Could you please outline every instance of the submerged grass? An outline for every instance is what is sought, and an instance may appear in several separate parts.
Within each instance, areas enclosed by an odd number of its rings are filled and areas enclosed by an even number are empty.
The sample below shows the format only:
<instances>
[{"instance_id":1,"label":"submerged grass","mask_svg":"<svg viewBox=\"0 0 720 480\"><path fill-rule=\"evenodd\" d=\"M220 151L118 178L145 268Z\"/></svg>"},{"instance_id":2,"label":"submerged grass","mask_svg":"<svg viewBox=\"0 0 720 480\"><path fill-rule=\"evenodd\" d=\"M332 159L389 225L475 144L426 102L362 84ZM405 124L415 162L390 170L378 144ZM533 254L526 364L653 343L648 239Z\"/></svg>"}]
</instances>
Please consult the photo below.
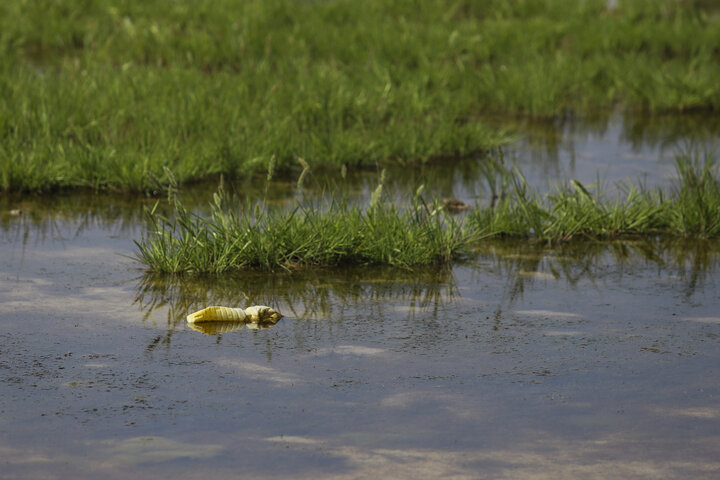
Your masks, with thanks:
<instances>
[{"instance_id":1,"label":"submerged grass","mask_svg":"<svg viewBox=\"0 0 720 480\"><path fill-rule=\"evenodd\" d=\"M45 190L80 186L145 191L168 185L167 167L181 183L219 175L240 176L264 170L273 157L280 172L295 168L300 157L315 167L342 168L385 162L422 162L438 157L467 155L509 141L508 134L488 128L482 120L489 113L553 116L614 106L651 111L717 110L720 105L720 28L717 14L694 1L620 0L610 9L606 0L565 1L433 0L333 0L313 3L290 0L184 0L160 2L93 0L43 1L10 0L0 3L0 191Z\"/></svg>"},{"instance_id":2,"label":"submerged grass","mask_svg":"<svg viewBox=\"0 0 720 480\"><path fill-rule=\"evenodd\" d=\"M222 272L247 269L270 271L280 269L292 270L309 266L388 265L406 268L421 265L445 265L461 258L482 241L491 238L524 238L536 242L554 243L582 239L614 239L641 236L666 236L712 238L720 237L720 178L715 157L692 152L677 157L678 184L669 192L628 187L623 197L612 201L577 182L543 196L533 191L519 173L506 172L508 189L486 206L478 205L464 220L423 201L421 186L406 208L381 201L382 182L373 194L368 208L352 207L342 203L333 203L322 209L298 207L291 211L273 211L249 203L243 208L229 206L222 191L216 195L209 217L203 217L188 210L175 199L175 216L162 216L153 209L148 213L152 223L150 235L138 242L138 259L152 270L159 272Z\"/></svg>"}]
</instances>

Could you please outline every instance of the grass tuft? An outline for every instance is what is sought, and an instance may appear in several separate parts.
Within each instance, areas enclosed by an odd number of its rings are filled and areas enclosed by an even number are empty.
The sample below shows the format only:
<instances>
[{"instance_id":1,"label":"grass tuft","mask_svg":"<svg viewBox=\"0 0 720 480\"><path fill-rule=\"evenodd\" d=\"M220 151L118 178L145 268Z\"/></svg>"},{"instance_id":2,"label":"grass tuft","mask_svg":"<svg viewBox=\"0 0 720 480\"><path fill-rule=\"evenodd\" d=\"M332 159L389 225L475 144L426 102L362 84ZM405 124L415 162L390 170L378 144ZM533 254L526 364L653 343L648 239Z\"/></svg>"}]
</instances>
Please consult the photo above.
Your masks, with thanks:
<instances>
[{"instance_id":1,"label":"grass tuft","mask_svg":"<svg viewBox=\"0 0 720 480\"><path fill-rule=\"evenodd\" d=\"M268 271L281 269L291 271L299 268L315 266L368 265L387 265L405 268L421 265L443 265L456 258L467 249L468 240L460 224L438 213L428 213L426 209L400 209L390 204L380 202L365 211L336 202L323 209L297 206L293 211L264 210L247 204L241 212L226 206L222 194L216 194L209 218L203 218L177 203L173 218L162 216L153 208L147 212L152 223L151 235L137 243L139 260L156 272L205 272L220 273L233 270L254 269Z\"/></svg>"},{"instance_id":2,"label":"grass tuft","mask_svg":"<svg viewBox=\"0 0 720 480\"><path fill-rule=\"evenodd\" d=\"M632 185L621 186L624 194L615 200L606 200L599 186L593 191L576 180L571 181L569 187L557 187L555 191L542 197L533 191L519 173L512 177L512 192L496 204L486 208L478 208L470 215L469 224L484 237L523 237L551 243L567 241L578 238L599 239L617 238L636 235L665 235L686 237L713 238L720 234L720 178L714 155L690 149L676 157L677 183L670 192L640 189Z\"/></svg>"}]
</instances>

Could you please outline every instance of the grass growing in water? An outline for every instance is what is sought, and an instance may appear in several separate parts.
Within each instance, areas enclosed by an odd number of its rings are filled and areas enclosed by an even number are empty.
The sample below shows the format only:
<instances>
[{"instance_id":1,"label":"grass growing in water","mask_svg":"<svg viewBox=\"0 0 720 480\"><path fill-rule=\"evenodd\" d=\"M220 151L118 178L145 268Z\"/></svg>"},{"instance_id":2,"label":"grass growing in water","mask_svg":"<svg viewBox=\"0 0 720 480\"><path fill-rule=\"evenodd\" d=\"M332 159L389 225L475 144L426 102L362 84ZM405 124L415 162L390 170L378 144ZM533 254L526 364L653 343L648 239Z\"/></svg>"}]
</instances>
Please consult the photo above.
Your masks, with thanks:
<instances>
[{"instance_id":1,"label":"grass growing in water","mask_svg":"<svg viewBox=\"0 0 720 480\"><path fill-rule=\"evenodd\" d=\"M280 170L292 169L302 157L314 166L349 167L385 162L421 162L444 156L461 156L508 141L508 136L485 127L482 119L488 112L548 116L617 105L652 111L716 110L720 105L720 31L716 14L687 1L620 0L612 10L606 0L508 2L496 0L447 2L439 0L333 0L313 3L288 0L184 0L160 2L93 0L43 1L8 0L0 4L0 191L79 187L148 190L169 184L163 168L168 167L182 183L221 174L231 177L264 170L272 157Z\"/></svg>"},{"instance_id":2,"label":"grass growing in water","mask_svg":"<svg viewBox=\"0 0 720 480\"><path fill-rule=\"evenodd\" d=\"M298 207L291 211L272 211L250 206L238 213L224 205L224 194L216 194L209 219L194 214L177 202L173 221L150 210L154 235L138 243L139 260L157 272L222 272L241 269L275 270L280 268L290 270L300 267L377 264L409 268L418 265L447 264L466 248L467 240L457 222L429 212L426 206L422 206L418 195L412 209L400 209L392 205L378 202L379 188L369 209L351 208L344 204L334 203L324 210Z\"/></svg>"},{"instance_id":3,"label":"grass growing in water","mask_svg":"<svg viewBox=\"0 0 720 480\"><path fill-rule=\"evenodd\" d=\"M623 197L608 201L599 188L593 193L578 181L570 181L571 186L560 187L553 193L541 196L531 190L520 174L512 177L512 189L490 208L478 208L470 214L469 223L475 235L483 237L523 237L550 242L567 241L581 237L596 239L638 235L696 236L703 238L713 238L720 235L720 179L716 159L711 155L693 151L676 156L677 179L671 192L639 189L631 185L626 187Z\"/></svg>"},{"instance_id":4,"label":"grass growing in water","mask_svg":"<svg viewBox=\"0 0 720 480\"><path fill-rule=\"evenodd\" d=\"M443 265L459 259L484 239L504 237L525 238L549 243L585 239L623 238L628 236L649 235L714 238L720 235L720 178L714 156L689 153L677 157L678 184L669 193L659 190L647 191L629 187L622 199L610 201L574 180L571 188L560 188L554 193L542 196L532 191L519 173L511 177L512 188L491 205L477 206L463 221L422 201L421 187L406 208L381 202L382 182L373 195L368 208L350 207L341 203L333 203L324 209L298 207L291 211L270 211L248 204L240 211L225 204L222 193L216 194L209 219L188 211L176 200L175 216L171 219L150 211L151 234L137 243L139 260L155 272L220 272L248 269L271 270L318 266L381 264L407 268L419 265Z\"/></svg>"}]
</instances>

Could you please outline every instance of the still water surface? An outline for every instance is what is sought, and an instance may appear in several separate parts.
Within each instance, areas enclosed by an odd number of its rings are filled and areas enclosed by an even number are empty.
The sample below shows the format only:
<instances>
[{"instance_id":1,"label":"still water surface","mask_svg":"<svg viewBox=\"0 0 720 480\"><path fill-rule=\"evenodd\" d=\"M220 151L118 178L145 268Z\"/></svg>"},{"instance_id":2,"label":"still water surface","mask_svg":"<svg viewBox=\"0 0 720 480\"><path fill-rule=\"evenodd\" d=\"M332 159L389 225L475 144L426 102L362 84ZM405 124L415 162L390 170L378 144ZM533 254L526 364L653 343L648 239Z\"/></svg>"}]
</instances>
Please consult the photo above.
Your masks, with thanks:
<instances>
[{"instance_id":1,"label":"still water surface","mask_svg":"<svg viewBox=\"0 0 720 480\"><path fill-rule=\"evenodd\" d=\"M446 270L403 271L362 268L267 275L251 274L213 278L173 278L149 275L130 257L144 229L141 209L152 200L77 195L44 199L2 199L0 218L0 478L294 478L718 478L720 469L720 249L717 243L643 241L547 249L523 243L488 243L473 258ZM673 146L625 139L626 121L608 123L602 132L563 125L552 148L538 149L528 137L508 158L538 170L525 174L541 189L555 178L580 178L601 162L612 179L645 176L648 184L665 185ZM210 304L237 306L267 303L287 315L276 326L261 330L241 329L210 336L187 328L185 314ZM487 193L471 165L428 168L386 185L401 196L424 182L433 194L476 200ZM291 203L301 196L321 196L329 184L318 179L297 192L288 181L276 200ZM337 181L363 202L378 180L375 173ZM10 215L19 204L25 213Z\"/></svg>"}]
</instances>

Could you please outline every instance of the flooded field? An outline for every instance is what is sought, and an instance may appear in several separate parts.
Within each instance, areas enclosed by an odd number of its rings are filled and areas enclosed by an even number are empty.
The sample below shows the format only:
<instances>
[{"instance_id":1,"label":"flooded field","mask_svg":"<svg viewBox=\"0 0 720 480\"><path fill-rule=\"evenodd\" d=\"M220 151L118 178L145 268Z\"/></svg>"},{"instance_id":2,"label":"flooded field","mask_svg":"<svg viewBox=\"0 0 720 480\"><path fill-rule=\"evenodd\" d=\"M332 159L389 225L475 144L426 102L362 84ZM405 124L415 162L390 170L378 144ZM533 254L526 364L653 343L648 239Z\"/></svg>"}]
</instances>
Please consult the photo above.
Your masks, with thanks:
<instances>
[{"instance_id":1,"label":"flooded field","mask_svg":"<svg viewBox=\"0 0 720 480\"><path fill-rule=\"evenodd\" d=\"M155 200L93 195L0 199L0 478L263 478L717 478L720 473L720 253L719 243L654 240L545 248L524 242L487 243L472 257L447 269L409 271L367 268L193 278L149 275L132 257L145 227L142 210ZM610 181L643 179L647 185L667 185L675 151L684 141L717 142L717 124L691 139L674 124L633 131L631 119L615 119L598 126L556 125L552 135L542 129L506 153L507 160L522 168L531 184L542 187L571 177L591 184L598 174ZM489 195L480 160L388 174L388 189L400 198L424 183L432 195L480 202ZM185 315L212 304L235 306L268 304L286 315L275 327L256 330L246 328L208 335L186 326ZM369 172L329 181L314 173L301 191L291 181L277 182L271 200L290 205L297 200L321 200L335 189L366 202L379 177ZM204 205L214 190L198 187L180 192ZM231 190L264 193L240 184L227 185Z\"/></svg>"}]
</instances>

